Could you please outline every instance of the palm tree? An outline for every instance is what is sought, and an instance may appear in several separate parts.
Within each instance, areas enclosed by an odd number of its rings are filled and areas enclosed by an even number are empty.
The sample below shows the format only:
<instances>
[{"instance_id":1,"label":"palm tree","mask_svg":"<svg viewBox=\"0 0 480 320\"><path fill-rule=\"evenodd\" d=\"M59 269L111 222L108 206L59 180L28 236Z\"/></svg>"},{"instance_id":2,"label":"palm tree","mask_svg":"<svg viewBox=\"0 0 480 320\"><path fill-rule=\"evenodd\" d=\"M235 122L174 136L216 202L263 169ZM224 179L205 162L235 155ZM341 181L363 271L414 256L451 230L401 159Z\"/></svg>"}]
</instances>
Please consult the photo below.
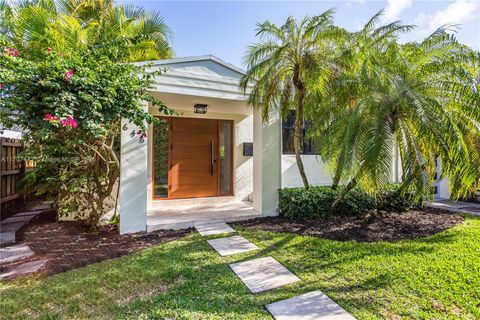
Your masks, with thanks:
<instances>
[{"instance_id":1,"label":"palm tree","mask_svg":"<svg viewBox=\"0 0 480 320\"><path fill-rule=\"evenodd\" d=\"M264 120L268 119L269 111L273 108L277 109L284 115L291 109L295 109L294 138L294 146L297 165L305 188L310 187L305 173L301 156L302 148L302 129L304 125L305 103L311 93L318 91L323 92L326 83L334 70L335 43L344 31L332 25L334 9L330 9L319 15L305 18L299 22L289 16L284 25L279 27L268 21L257 25L257 35L261 39L258 43L251 45L245 58L247 72L240 82L245 92L249 84L254 84L248 99L249 105L262 110Z\"/></svg>"},{"instance_id":2,"label":"palm tree","mask_svg":"<svg viewBox=\"0 0 480 320\"><path fill-rule=\"evenodd\" d=\"M114 60L125 62L168 58L172 56L173 52L169 44L171 33L158 12L149 12L140 7L130 6L115 6L112 0L42 0L35 2L24 0L9 5L4 1L0 6L0 29L6 40L29 58L43 58L46 53L47 47L66 55L82 54L87 51L100 51Z\"/></svg>"},{"instance_id":3,"label":"palm tree","mask_svg":"<svg viewBox=\"0 0 480 320\"><path fill-rule=\"evenodd\" d=\"M413 26L403 26L398 21L385 26L375 26L383 12L378 12L362 30L350 36L349 54L350 60L330 84L328 95L317 101L314 118L316 126L315 138L319 141L322 156L333 170L334 184L345 183L346 187L332 206L332 212L343 197L356 185L374 194L391 181L393 153L398 152L400 156L402 182L405 189L412 189L419 199L430 192L436 167L435 159L440 159L443 173L449 179L454 197L466 196L476 187L480 176L479 162L480 153L474 142L480 135L479 61L479 54L458 43L455 38L447 33L447 27L442 27L420 43L399 44L396 39L399 33L411 30Z\"/></svg>"}]
</instances>

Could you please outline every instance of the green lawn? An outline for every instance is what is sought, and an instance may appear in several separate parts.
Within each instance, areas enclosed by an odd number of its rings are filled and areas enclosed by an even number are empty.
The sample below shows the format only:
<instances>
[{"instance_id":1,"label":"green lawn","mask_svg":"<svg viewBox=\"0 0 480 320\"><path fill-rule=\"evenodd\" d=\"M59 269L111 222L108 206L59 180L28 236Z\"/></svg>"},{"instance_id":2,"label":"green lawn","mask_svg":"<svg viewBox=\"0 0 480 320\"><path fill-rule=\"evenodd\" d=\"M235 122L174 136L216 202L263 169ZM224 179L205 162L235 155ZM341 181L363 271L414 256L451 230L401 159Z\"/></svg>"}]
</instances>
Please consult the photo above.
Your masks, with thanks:
<instances>
[{"instance_id":1,"label":"green lawn","mask_svg":"<svg viewBox=\"0 0 480 320\"><path fill-rule=\"evenodd\" d=\"M338 242L310 237L241 229L241 234L262 248L260 252L225 258L218 256L198 234L194 233L182 239L131 255L43 279L26 278L13 282L0 284L0 312L2 319L35 318L55 319L59 318L168 319L271 319L264 309L266 304L317 289L321 290L359 319L398 319L402 318L431 319L435 318L468 319L480 318L480 217L467 217L464 224L429 238L395 243L374 243ZM228 263L267 255L271 255L300 277L302 281L270 292L252 295L228 267Z\"/></svg>"}]
</instances>

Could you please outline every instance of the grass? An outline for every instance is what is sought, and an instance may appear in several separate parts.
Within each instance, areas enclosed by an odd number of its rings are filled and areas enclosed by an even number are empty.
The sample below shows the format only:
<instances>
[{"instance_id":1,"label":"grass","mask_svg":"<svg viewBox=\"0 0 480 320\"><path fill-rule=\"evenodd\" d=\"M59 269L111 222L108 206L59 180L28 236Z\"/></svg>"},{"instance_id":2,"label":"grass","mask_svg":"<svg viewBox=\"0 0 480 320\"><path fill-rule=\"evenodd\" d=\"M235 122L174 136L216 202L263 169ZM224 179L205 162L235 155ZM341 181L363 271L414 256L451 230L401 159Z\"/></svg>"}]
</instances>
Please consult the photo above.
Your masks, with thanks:
<instances>
[{"instance_id":1,"label":"grass","mask_svg":"<svg viewBox=\"0 0 480 320\"><path fill-rule=\"evenodd\" d=\"M463 224L431 237L394 243L373 243L339 242L310 237L253 230L240 230L240 234L256 244L262 249L258 252L222 258L196 232L184 238L130 255L42 279L28 278L0 284L0 312L2 319L35 318L47 319L84 318L133 319L271 319L264 308L266 304L318 289L323 291L358 319L476 319L480 318L480 217L468 216ZM300 277L302 281L273 291L252 295L228 267L229 263L267 255L273 256Z\"/></svg>"}]
</instances>

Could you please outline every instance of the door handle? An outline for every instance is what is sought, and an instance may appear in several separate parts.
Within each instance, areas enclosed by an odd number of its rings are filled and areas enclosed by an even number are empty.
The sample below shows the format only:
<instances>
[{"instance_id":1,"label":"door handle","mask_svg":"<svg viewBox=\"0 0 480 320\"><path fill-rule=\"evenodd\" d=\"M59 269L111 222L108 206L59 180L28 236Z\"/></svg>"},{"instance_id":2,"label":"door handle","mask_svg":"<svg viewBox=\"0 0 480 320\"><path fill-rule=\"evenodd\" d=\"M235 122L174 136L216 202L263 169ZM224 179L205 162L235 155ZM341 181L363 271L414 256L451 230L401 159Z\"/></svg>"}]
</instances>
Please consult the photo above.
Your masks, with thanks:
<instances>
[{"instance_id":1,"label":"door handle","mask_svg":"<svg viewBox=\"0 0 480 320\"><path fill-rule=\"evenodd\" d=\"M211 176L214 176L214 140L212 140L211 143Z\"/></svg>"}]
</instances>

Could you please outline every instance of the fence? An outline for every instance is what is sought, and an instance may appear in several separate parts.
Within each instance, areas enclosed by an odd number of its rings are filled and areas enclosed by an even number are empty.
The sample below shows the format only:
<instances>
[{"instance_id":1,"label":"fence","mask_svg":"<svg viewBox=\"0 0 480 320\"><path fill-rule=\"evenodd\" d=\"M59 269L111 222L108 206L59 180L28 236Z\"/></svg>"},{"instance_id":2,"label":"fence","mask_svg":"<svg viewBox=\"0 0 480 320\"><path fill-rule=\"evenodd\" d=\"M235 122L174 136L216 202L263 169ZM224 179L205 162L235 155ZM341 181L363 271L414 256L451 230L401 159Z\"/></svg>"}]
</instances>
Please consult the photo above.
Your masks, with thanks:
<instances>
[{"instance_id":1,"label":"fence","mask_svg":"<svg viewBox=\"0 0 480 320\"><path fill-rule=\"evenodd\" d=\"M30 172L35 165L34 161L22 161L18 159L18 155L22 149L22 141L18 139L8 138L1 137L0 140L0 200L1 212L4 212L23 203L28 195L28 190L24 187L20 187L20 181L26 173Z\"/></svg>"}]
</instances>

